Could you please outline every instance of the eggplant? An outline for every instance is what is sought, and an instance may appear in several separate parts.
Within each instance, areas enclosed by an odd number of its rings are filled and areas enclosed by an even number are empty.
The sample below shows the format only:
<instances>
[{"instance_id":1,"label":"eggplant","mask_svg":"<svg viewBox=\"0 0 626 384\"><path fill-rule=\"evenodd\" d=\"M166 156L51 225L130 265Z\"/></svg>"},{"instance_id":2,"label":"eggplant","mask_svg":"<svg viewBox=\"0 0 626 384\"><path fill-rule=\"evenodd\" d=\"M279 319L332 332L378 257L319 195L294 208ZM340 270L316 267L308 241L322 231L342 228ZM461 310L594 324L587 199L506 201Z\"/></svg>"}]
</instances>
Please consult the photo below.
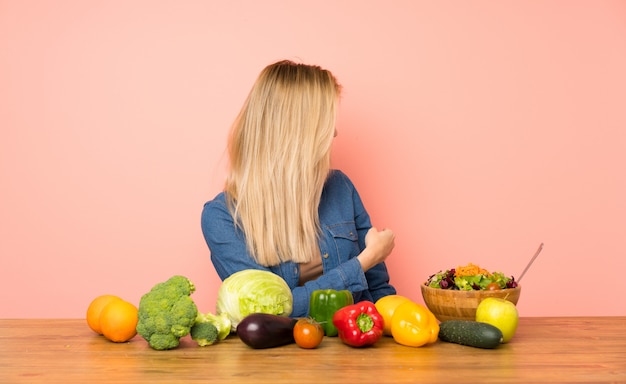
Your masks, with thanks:
<instances>
[{"instance_id":1,"label":"eggplant","mask_svg":"<svg viewBox=\"0 0 626 384\"><path fill-rule=\"evenodd\" d=\"M271 348L289 344L295 342L293 331L297 319L277 315L261 313L255 313L247 316L237 325L236 332L240 339L248 346L255 349Z\"/></svg>"}]
</instances>

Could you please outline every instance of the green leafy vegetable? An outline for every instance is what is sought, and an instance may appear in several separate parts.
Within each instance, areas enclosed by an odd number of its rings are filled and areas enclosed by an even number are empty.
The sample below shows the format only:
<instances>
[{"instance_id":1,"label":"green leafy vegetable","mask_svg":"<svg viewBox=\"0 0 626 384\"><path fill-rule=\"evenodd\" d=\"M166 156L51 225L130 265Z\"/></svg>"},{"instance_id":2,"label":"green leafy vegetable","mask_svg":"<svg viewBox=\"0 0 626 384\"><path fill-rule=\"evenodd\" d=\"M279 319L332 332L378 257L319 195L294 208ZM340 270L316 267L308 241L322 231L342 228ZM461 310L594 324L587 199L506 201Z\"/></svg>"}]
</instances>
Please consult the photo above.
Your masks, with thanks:
<instances>
[{"instance_id":1,"label":"green leafy vegetable","mask_svg":"<svg viewBox=\"0 0 626 384\"><path fill-rule=\"evenodd\" d=\"M235 331L240 321L248 315L255 313L264 313L289 317L293 308L293 299L291 290L285 281L279 276L269 271L248 269L233 274L224 280L219 288L216 307L217 315L226 314L231 322L231 330Z\"/></svg>"},{"instance_id":2,"label":"green leafy vegetable","mask_svg":"<svg viewBox=\"0 0 626 384\"><path fill-rule=\"evenodd\" d=\"M501 289L512 288L517 287L517 283L513 277L506 276L501 272L494 272L490 274L481 274L465 276L455 276L455 269L451 269L449 270L441 271L429 277L426 283L429 287L442 289L463 290L482 290L486 289L488 285L495 282L499 285Z\"/></svg>"}]
</instances>

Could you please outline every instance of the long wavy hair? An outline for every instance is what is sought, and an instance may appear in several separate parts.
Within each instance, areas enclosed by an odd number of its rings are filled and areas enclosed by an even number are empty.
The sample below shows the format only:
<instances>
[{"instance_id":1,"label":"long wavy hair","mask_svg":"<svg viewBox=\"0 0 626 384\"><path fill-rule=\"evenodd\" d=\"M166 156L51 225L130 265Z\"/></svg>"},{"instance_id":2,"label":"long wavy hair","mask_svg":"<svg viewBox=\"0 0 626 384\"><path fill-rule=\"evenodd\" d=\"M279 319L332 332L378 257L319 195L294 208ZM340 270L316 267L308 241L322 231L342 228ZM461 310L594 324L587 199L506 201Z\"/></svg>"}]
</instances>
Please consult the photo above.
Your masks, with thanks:
<instances>
[{"instance_id":1,"label":"long wavy hair","mask_svg":"<svg viewBox=\"0 0 626 384\"><path fill-rule=\"evenodd\" d=\"M331 147L335 131L336 117L341 87L331 72L320 67L287 61L280 61L266 67L259 75L232 126L228 144L230 167L225 186L228 205L235 222L245 234L248 250L258 263L265 266L272 266L288 261L303 263L311 261L313 255L319 252L317 243L320 232L318 209L323 187L329 172Z\"/></svg>"}]
</instances>

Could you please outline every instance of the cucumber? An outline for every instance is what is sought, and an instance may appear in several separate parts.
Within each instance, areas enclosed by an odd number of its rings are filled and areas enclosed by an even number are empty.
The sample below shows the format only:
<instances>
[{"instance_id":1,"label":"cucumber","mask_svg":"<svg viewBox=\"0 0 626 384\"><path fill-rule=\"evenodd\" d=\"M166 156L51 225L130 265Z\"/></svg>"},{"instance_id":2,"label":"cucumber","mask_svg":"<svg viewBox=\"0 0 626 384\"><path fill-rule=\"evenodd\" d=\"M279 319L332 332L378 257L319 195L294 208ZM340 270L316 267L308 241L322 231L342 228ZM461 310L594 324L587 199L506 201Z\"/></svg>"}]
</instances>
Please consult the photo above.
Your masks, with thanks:
<instances>
[{"instance_id":1,"label":"cucumber","mask_svg":"<svg viewBox=\"0 0 626 384\"><path fill-rule=\"evenodd\" d=\"M503 336L502 332L496 327L490 324L481 322L465 320L449 320L440 323L439 339L443 341L479 348L492 349L498 347L501 343Z\"/></svg>"}]
</instances>

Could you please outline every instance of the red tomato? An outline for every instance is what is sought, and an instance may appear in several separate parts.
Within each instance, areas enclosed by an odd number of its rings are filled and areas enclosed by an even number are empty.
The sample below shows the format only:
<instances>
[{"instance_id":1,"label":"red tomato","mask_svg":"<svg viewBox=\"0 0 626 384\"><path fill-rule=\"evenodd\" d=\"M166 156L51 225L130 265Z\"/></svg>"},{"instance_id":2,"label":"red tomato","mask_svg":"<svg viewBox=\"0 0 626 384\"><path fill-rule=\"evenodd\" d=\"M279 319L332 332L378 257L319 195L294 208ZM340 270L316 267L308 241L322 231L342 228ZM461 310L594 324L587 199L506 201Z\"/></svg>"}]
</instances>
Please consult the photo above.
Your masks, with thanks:
<instances>
[{"instance_id":1,"label":"red tomato","mask_svg":"<svg viewBox=\"0 0 626 384\"><path fill-rule=\"evenodd\" d=\"M486 290L491 290L491 291L495 290L499 290L501 289L498 283L494 282L492 282L486 286Z\"/></svg>"},{"instance_id":2,"label":"red tomato","mask_svg":"<svg viewBox=\"0 0 626 384\"><path fill-rule=\"evenodd\" d=\"M315 348L321 343L324 336L324 331L320 324L310 318L301 318L295 324L293 333L296 344L302 348L310 349Z\"/></svg>"}]
</instances>

